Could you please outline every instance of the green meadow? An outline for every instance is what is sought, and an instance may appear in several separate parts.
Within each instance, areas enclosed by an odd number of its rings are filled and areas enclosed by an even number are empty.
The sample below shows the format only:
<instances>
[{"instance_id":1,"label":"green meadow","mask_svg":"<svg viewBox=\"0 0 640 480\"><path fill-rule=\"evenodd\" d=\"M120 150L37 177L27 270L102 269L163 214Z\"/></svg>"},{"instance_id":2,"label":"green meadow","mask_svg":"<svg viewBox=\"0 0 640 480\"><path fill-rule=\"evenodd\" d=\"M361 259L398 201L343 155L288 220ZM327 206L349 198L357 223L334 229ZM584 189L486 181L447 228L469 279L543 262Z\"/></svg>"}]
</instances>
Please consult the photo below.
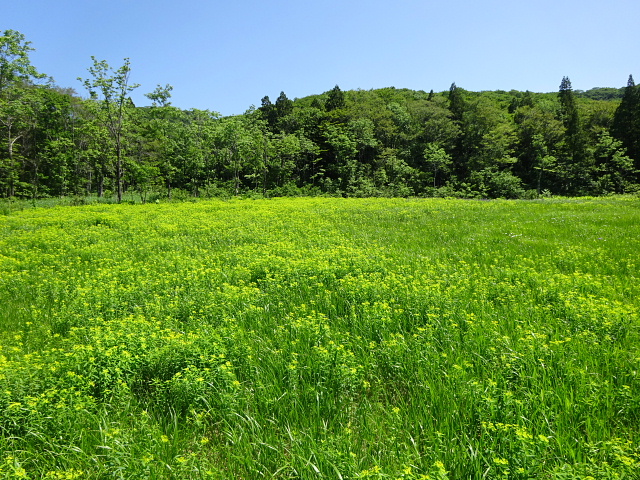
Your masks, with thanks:
<instances>
[{"instance_id":1,"label":"green meadow","mask_svg":"<svg viewBox=\"0 0 640 480\"><path fill-rule=\"evenodd\" d=\"M640 479L640 200L636 197L509 201L300 198L133 205L88 205L6 210L0 217L0 478L57 479L611 479Z\"/></svg>"}]
</instances>

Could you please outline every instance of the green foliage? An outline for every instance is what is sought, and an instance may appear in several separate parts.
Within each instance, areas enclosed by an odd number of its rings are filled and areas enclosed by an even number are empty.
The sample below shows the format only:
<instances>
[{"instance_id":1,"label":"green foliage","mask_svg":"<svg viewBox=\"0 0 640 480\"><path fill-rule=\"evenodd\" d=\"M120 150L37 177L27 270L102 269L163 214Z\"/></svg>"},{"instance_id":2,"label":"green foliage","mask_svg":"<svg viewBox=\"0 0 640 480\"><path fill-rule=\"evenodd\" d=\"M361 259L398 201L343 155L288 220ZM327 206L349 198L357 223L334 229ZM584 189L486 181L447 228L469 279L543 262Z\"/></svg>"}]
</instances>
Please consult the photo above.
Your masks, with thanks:
<instances>
[{"instance_id":1,"label":"green foliage","mask_svg":"<svg viewBox=\"0 0 640 480\"><path fill-rule=\"evenodd\" d=\"M327 99L325 103L325 108L328 112L339 109L343 108L345 105L345 98L344 94L341 90L337 84L333 89L328 92Z\"/></svg>"},{"instance_id":2,"label":"green foliage","mask_svg":"<svg viewBox=\"0 0 640 480\"><path fill-rule=\"evenodd\" d=\"M624 89L620 88L602 87L596 87L583 92L577 90L575 93L577 97L584 97L589 98L595 100L617 100L622 98L624 93Z\"/></svg>"},{"instance_id":3,"label":"green foliage","mask_svg":"<svg viewBox=\"0 0 640 480\"><path fill-rule=\"evenodd\" d=\"M0 478L154 478L158 479L249 478L556 479L635 478L640 467L640 382L638 254L640 231L636 197L526 200L522 201L366 199L262 199L126 205L106 204L45 208L15 203L0 220L0 474ZM482 173L487 183L507 176L503 171ZM602 145L618 146L602 137Z\"/></svg>"},{"instance_id":4,"label":"green foliage","mask_svg":"<svg viewBox=\"0 0 640 480\"><path fill-rule=\"evenodd\" d=\"M0 37L0 98L4 95L6 89L12 85L22 82L30 82L35 79L44 78L45 75L38 73L36 69L31 63L29 57L29 53L34 50L31 46L31 42L26 41L25 37L22 33L12 30L5 30Z\"/></svg>"},{"instance_id":5,"label":"green foliage","mask_svg":"<svg viewBox=\"0 0 640 480\"><path fill-rule=\"evenodd\" d=\"M127 131L128 112L133 107L129 95L139 84L129 85L130 65L129 59L125 58L122 66L113 72L111 68L105 60L99 61L92 56L93 64L89 69L92 79L79 79L90 93L91 99L99 102L101 115L96 118L108 131L112 141L115 158L116 187L118 201L122 201L124 166L123 145Z\"/></svg>"},{"instance_id":6,"label":"green foliage","mask_svg":"<svg viewBox=\"0 0 640 480\"><path fill-rule=\"evenodd\" d=\"M573 93L571 83L568 77L563 77L559 92L559 98L560 108L559 115L565 127L563 154L559 164L563 167L563 174L560 187L566 192L575 191L581 193L587 193L589 182L590 161L586 147L586 140L581 119Z\"/></svg>"},{"instance_id":7,"label":"green foliage","mask_svg":"<svg viewBox=\"0 0 640 480\"><path fill-rule=\"evenodd\" d=\"M167 84L163 87L158 84L156 88L152 93L145 94L145 96L151 100L154 107L168 107L172 103L168 101L171 97L171 91L173 90L173 86Z\"/></svg>"},{"instance_id":8,"label":"green foliage","mask_svg":"<svg viewBox=\"0 0 640 480\"><path fill-rule=\"evenodd\" d=\"M461 121L465 110L465 102L462 89L456 86L455 81L451 86L449 90L449 94L448 98L449 102L449 109L451 110L454 120Z\"/></svg>"},{"instance_id":9,"label":"green foliage","mask_svg":"<svg viewBox=\"0 0 640 480\"><path fill-rule=\"evenodd\" d=\"M635 159L635 167L640 169L640 87L636 86L632 76L630 74L621 102L614 115L612 128L612 132L615 137L623 142L623 144L630 156Z\"/></svg>"},{"instance_id":10,"label":"green foliage","mask_svg":"<svg viewBox=\"0 0 640 480\"><path fill-rule=\"evenodd\" d=\"M635 172L634 167L633 160L626 155L621 142L616 140L605 131L603 131L596 146L594 154L596 161L596 167L600 173L599 177L599 187L602 193L625 193L631 185L630 180Z\"/></svg>"},{"instance_id":11,"label":"green foliage","mask_svg":"<svg viewBox=\"0 0 640 480\"><path fill-rule=\"evenodd\" d=\"M424 152L424 159L429 168L433 173L433 186L435 189L438 179L438 173L447 173L452 163L451 157L444 149L433 143L428 143Z\"/></svg>"},{"instance_id":12,"label":"green foliage","mask_svg":"<svg viewBox=\"0 0 640 480\"><path fill-rule=\"evenodd\" d=\"M483 197L515 199L524 197L524 191L521 180L510 172L505 170L499 170L492 168L488 168L483 170L473 173L471 178L476 190L480 191Z\"/></svg>"},{"instance_id":13,"label":"green foliage","mask_svg":"<svg viewBox=\"0 0 640 480\"><path fill-rule=\"evenodd\" d=\"M159 86L146 96L151 102L151 107L137 107L130 101L129 60L115 71L104 61L93 60L89 79L82 80L91 98L82 101L69 89L33 84L40 76L29 61L30 45L20 33L8 29L0 39L0 196L37 199L52 196L96 195L102 198L113 192L120 201L128 191L146 202L150 198L171 198L176 188L194 197L213 195L263 195L299 192L349 196L516 196L524 192L578 195L636 191L640 178L640 126L640 97L631 77L625 89L596 88L585 92L573 92L569 78L564 77L558 94L508 91L469 92L453 84L447 93L391 87L370 90L342 91L339 86L321 94L292 100L282 91L274 103L265 95L259 108L224 119L214 112L194 109L185 112L170 105L172 85ZM602 141L603 132L623 143L609 152Z\"/></svg>"}]
</instances>

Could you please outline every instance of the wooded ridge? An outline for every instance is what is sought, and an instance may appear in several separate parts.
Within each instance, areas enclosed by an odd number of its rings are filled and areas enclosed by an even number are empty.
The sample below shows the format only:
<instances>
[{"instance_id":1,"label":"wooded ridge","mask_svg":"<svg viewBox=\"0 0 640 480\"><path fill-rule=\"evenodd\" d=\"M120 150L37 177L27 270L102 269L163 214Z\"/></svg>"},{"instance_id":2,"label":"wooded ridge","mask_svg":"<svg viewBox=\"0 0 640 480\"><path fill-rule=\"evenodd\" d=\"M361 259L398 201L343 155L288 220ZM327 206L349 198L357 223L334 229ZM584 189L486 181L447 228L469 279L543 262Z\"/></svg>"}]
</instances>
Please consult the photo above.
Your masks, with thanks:
<instances>
[{"instance_id":1,"label":"wooded ridge","mask_svg":"<svg viewBox=\"0 0 640 480\"><path fill-rule=\"evenodd\" d=\"M543 195L599 195L640 191L640 90L630 74L625 88L596 88L586 91L573 91L569 77L562 78L558 92L546 93L494 91L470 92L453 83L447 92L428 92L390 87L371 90L342 91L337 85L324 93L291 100L282 91L273 103L268 95L242 115L225 117L211 110L184 110L171 106L171 85L160 86L146 95L152 106L135 106L129 95L139 86L129 83L130 64L127 58L117 70L94 57L86 79L80 79L89 96L82 99L73 89L60 87L45 79L29 61L30 44L20 32L8 30L0 33L0 197L33 198L82 195L114 196L120 201L124 192L138 192L143 200L162 197L234 195L252 193L269 196L296 195L381 196L450 196L476 198L533 198Z\"/></svg>"}]
</instances>

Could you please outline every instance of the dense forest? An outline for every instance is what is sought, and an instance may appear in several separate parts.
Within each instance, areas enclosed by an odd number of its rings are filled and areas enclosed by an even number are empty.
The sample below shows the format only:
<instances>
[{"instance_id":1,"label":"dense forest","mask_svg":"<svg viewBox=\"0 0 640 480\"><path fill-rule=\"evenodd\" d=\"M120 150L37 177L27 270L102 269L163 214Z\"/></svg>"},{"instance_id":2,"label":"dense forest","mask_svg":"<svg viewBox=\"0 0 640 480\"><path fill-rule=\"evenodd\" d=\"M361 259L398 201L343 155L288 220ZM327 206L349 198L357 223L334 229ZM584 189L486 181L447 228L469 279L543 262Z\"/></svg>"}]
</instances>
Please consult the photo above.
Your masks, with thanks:
<instances>
[{"instance_id":1,"label":"dense forest","mask_svg":"<svg viewBox=\"0 0 640 480\"><path fill-rule=\"evenodd\" d=\"M640 89L629 75L627 87L573 91L569 77L562 78L558 92L545 93L493 91L471 92L452 84L448 92L418 91L391 87L372 90L343 91L337 86L325 93L290 100L283 91L273 103L268 95L242 115L225 117L208 110L182 110L171 105L171 85L160 86L146 95L152 106L138 107L131 100L131 92L139 86L129 83L130 64L127 58L118 69L94 58L81 83L88 93L84 99L72 89L57 86L30 63L31 45L21 33L9 29L0 33L0 197L30 198L96 195L122 199L123 192L135 192L145 201L153 198L253 194L266 195L419 196L451 196L475 198L532 198L542 195L597 195L640 191Z\"/></svg>"}]
</instances>

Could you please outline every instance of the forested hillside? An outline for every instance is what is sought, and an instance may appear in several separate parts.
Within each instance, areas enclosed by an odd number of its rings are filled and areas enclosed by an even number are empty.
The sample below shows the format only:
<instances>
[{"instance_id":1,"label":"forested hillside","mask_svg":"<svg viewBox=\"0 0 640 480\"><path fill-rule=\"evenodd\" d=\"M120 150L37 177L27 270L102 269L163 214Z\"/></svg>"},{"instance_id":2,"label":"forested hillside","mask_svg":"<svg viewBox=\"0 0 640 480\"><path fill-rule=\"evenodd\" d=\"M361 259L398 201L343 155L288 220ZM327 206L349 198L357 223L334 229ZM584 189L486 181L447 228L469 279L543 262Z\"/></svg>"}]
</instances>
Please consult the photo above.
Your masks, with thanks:
<instances>
[{"instance_id":1,"label":"forested hillside","mask_svg":"<svg viewBox=\"0 0 640 480\"><path fill-rule=\"evenodd\" d=\"M586 92L573 90L568 76L561 79L559 92L539 93L512 91L470 92L453 84L446 92L418 91L390 87L372 90L343 91L337 86L325 93L291 100L282 92L274 102L267 96L241 116L223 117L211 110L184 110L171 106L171 85L160 86L146 95L152 106L135 106L129 95L139 86L129 83L130 64L127 58L118 69L94 58L81 80L86 99L70 88L62 88L45 79L29 61L30 44L21 33L7 29L0 38L0 196L29 198L82 195L114 196L120 201L124 192L138 192L143 200L156 197L234 195L254 192L265 195L327 194L349 196L437 196L530 198L542 195L596 195L637 191L640 180L640 90L630 75L625 88L595 88Z\"/></svg>"}]
</instances>

